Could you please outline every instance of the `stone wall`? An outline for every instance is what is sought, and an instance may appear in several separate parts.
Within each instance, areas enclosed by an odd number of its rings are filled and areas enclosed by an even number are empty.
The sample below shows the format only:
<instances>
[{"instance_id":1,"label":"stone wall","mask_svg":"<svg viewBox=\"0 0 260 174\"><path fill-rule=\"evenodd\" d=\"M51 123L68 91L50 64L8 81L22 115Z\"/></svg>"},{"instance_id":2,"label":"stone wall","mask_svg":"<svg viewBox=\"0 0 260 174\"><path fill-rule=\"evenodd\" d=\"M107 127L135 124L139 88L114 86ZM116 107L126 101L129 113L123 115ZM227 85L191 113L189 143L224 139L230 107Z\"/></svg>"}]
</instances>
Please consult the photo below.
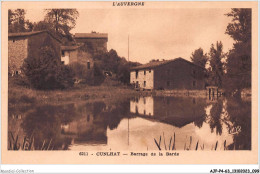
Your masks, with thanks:
<instances>
[{"instance_id":1,"label":"stone wall","mask_svg":"<svg viewBox=\"0 0 260 174\"><path fill-rule=\"evenodd\" d=\"M14 38L8 40L8 61L9 73L11 73L13 74L20 71L20 67L22 66L24 59L26 59L28 55L28 39L26 38Z\"/></svg>"},{"instance_id":2,"label":"stone wall","mask_svg":"<svg viewBox=\"0 0 260 174\"><path fill-rule=\"evenodd\" d=\"M179 60L174 61L161 66L156 67L154 70L154 75L155 73L154 80L154 89L185 89L194 90L205 89L205 74L204 69L191 63L184 60L179 59Z\"/></svg>"},{"instance_id":3,"label":"stone wall","mask_svg":"<svg viewBox=\"0 0 260 174\"><path fill-rule=\"evenodd\" d=\"M51 36L46 32L38 34L37 35L33 35L29 37L28 46L28 56L34 58L38 56L39 56L41 47L44 46L48 46L54 49L55 53L55 55L60 61L61 53L61 48L60 50L61 43L59 42Z\"/></svg>"},{"instance_id":4,"label":"stone wall","mask_svg":"<svg viewBox=\"0 0 260 174\"><path fill-rule=\"evenodd\" d=\"M106 52L107 50L107 39L99 38L98 39L92 38L76 38L76 42L80 43L84 43L84 50L92 55L98 54L98 53L102 52Z\"/></svg>"},{"instance_id":5,"label":"stone wall","mask_svg":"<svg viewBox=\"0 0 260 174\"><path fill-rule=\"evenodd\" d=\"M138 70L138 75L136 78L136 71L131 71L130 76L130 83L133 83L131 84L138 82L140 88L145 89L153 89L154 87L154 71L152 70L146 69L144 70Z\"/></svg>"},{"instance_id":6,"label":"stone wall","mask_svg":"<svg viewBox=\"0 0 260 174\"><path fill-rule=\"evenodd\" d=\"M60 57L60 42L55 39L46 32L45 32L37 34L28 36L24 36L9 38L8 43L8 61L9 73L13 74L21 71L21 67L24 61L27 57L33 58L37 58L40 54L41 47L44 46L48 46L54 49L57 59L61 58Z\"/></svg>"}]
</instances>

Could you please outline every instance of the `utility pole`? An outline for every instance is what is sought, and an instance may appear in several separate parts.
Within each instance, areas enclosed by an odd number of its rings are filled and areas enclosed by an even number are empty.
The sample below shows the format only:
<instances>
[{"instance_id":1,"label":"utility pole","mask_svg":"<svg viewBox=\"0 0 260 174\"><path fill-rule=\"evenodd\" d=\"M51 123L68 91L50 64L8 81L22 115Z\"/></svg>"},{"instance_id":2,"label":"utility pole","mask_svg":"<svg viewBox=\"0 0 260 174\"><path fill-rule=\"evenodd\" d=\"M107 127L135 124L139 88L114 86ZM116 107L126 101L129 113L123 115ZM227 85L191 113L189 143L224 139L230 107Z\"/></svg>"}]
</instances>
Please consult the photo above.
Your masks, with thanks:
<instances>
[{"instance_id":1,"label":"utility pole","mask_svg":"<svg viewBox=\"0 0 260 174\"><path fill-rule=\"evenodd\" d=\"M129 56L129 33L128 36L128 61L129 69L130 71L130 67ZM128 116L128 147L129 145L129 114Z\"/></svg>"},{"instance_id":2,"label":"utility pole","mask_svg":"<svg viewBox=\"0 0 260 174\"><path fill-rule=\"evenodd\" d=\"M128 36L128 63L129 61L129 34Z\"/></svg>"}]
</instances>

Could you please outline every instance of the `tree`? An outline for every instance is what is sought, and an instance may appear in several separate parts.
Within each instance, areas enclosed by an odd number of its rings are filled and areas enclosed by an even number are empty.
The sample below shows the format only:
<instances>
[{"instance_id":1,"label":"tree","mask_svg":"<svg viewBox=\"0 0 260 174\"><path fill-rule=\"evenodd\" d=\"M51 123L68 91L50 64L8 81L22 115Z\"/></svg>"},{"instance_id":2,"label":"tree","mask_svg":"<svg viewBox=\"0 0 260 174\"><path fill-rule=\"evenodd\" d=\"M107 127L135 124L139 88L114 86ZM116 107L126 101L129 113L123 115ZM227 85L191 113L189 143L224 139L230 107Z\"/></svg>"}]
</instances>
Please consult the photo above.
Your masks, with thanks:
<instances>
[{"instance_id":1,"label":"tree","mask_svg":"<svg viewBox=\"0 0 260 174\"><path fill-rule=\"evenodd\" d=\"M31 27L30 29L31 23L27 20L25 20L25 16L26 12L24 9L21 9L11 10L9 8L8 13L8 32L14 33L15 32L25 32L31 29ZM29 27L26 26L29 25Z\"/></svg>"},{"instance_id":2,"label":"tree","mask_svg":"<svg viewBox=\"0 0 260 174\"><path fill-rule=\"evenodd\" d=\"M134 62L129 62L123 57L118 56L116 50L111 49L110 51L105 53L101 53L98 55L94 55L95 65L100 69L114 73L116 75L116 79L124 83L124 84L128 84L130 80L130 67L136 66L141 64Z\"/></svg>"},{"instance_id":3,"label":"tree","mask_svg":"<svg viewBox=\"0 0 260 174\"><path fill-rule=\"evenodd\" d=\"M236 42L242 42L246 43L247 42L251 42L251 9L241 8L242 9L233 8L230 13L226 14L229 17L233 17L232 22L233 23L229 23L226 30L226 34L230 35Z\"/></svg>"},{"instance_id":4,"label":"tree","mask_svg":"<svg viewBox=\"0 0 260 174\"><path fill-rule=\"evenodd\" d=\"M205 55L202 48L198 48L200 49L197 49L193 52L192 53L191 57L190 57L193 63L200 66L205 68L205 66L208 60L207 54L205 52Z\"/></svg>"},{"instance_id":5,"label":"tree","mask_svg":"<svg viewBox=\"0 0 260 174\"><path fill-rule=\"evenodd\" d=\"M226 67L227 71L225 79L226 79L225 87L227 91L233 92L236 91L240 94L240 92L243 88L247 88L251 87L251 17L251 9L242 8L244 9L232 9L230 13L226 14L229 17L233 17L232 22L227 25L226 34L230 35L235 41L232 50L229 51L227 58L227 62Z\"/></svg>"},{"instance_id":6,"label":"tree","mask_svg":"<svg viewBox=\"0 0 260 174\"><path fill-rule=\"evenodd\" d=\"M75 9L46 9L45 21L51 24L51 28L55 31L56 35L60 37L65 37L69 39L72 39L70 31L75 27L76 23L76 19L78 18L79 14L77 10Z\"/></svg>"},{"instance_id":7,"label":"tree","mask_svg":"<svg viewBox=\"0 0 260 174\"><path fill-rule=\"evenodd\" d=\"M213 85L215 85L219 87L222 87L223 75L224 75L222 59L226 56L225 55L223 52L223 45L221 41L219 43L217 40L216 45L216 49L212 43L209 54L210 68L209 74L210 82Z\"/></svg>"},{"instance_id":8,"label":"tree","mask_svg":"<svg viewBox=\"0 0 260 174\"><path fill-rule=\"evenodd\" d=\"M11 10L9 8L8 13L8 32L12 33L17 32L28 32L33 30L33 25L30 21L25 19L26 10L22 9Z\"/></svg>"},{"instance_id":9,"label":"tree","mask_svg":"<svg viewBox=\"0 0 260 174\"><path fill-rule=\"evenodd\" d=\"M54 31L56 30L52 29L52 25L46 21L44 20L42 21L40 21L36 23L36 21L33 25L33 30L36 31L48 30L50 32L54 34L56 32Z\"/></svg>"},{"instance_id":10,"label":"tree","mask_svg":"<svg viewBox=\"0 0 260 174\"><path fill-rule=\"evenodd\" d=\"M72 86L74 82L73 77L74 79L74 75L69 67L62 65L58 58L56 56L55 52L51 46L42 46L40 52L39 57L28 57L24 62L22 67L22 71L26 78L29 83L30 86L37 89L63 89Z\"/></svg>"}]
</instances>

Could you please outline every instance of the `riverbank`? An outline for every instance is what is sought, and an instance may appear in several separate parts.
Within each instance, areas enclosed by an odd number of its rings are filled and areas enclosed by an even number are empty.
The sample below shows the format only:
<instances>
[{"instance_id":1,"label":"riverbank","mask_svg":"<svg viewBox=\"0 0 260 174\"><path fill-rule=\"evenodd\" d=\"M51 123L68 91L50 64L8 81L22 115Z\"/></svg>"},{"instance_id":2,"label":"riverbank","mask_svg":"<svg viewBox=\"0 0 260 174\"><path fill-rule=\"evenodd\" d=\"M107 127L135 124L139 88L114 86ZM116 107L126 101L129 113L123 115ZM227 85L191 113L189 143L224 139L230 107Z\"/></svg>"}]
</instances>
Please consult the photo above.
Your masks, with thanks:
<instances>
[{"instance_id":1,"label":"riverbank","mask_svg":"<svg viewBox=\"0 0 260 174\"><path fill-rule=\"evenodd\" d=\"M160 91L155 91L155 95L158 96L170 96L181 97L185 97L202 98L206 98L207 96L207 90L162 90Z\"/></svg>"},{"instance_id":2,"label":"riverbank","mask_svg":"<svg viewBox=\"0 0 260 174\"><path fill-rule=\"evenodd\" d=\"M110 85L106 84L98 86L80 85L69 89L63 90L40 90L32 89L17 85L13 84L9 84L8 94L8 98L9 106L19 105L38 104L61 104L79 102L90 102L101 101L106 102L113 103L117 101L121 101L127 98L143 96L165 96L188 97L193 97L206 98L206 90L171 90L141 91L137 91L129 87L125 86L121 84L115 85Z\"/></svg>"},{"instance_id":3,"label":"riverbank","mask_svg":"<svg viewBox=\"0 0 260 174\"><path fill-rule=\"evenodd\" d=\"M105 85L97 86L93 86L83 85L64 90L50 90L48 91L31 89L16 85L9 85L8 92L8 101L9 105L34 104L60 104L76 102L87 102L85 101L93 102L97 101L110 102L117 101L126 98L130 97L139 96L140 93L128 87L122 85L116 86L103 86Z\"/></svg>"}]
</instances>

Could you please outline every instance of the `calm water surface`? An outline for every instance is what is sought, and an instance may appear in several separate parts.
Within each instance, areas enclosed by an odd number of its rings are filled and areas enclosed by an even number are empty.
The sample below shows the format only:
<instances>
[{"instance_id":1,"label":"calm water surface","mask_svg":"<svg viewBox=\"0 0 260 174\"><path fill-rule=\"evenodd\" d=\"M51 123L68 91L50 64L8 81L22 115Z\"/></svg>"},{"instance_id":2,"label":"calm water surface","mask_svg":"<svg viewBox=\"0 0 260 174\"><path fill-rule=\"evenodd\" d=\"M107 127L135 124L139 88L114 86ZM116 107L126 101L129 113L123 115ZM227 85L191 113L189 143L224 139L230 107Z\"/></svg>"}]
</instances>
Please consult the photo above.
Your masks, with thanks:
<instances>
[{"instance_id":1,"label":"calm water surface","mask_svg":"<svg viewBox=\"0 0 260 174\"><path fill-rule=\"evenodd\" d=\"M224 150L224 143L227 150L251 150L251 102L241 100L221 98L215 100L199 98L159 97L141 97L128 99L123 102L115 104L106 104L101 102L78 104L75 103L63 105L52 105L28 106L9 108L8 121L8 126L9 134L8 139L9 145L18 136L18 144L23 145L25 141L33 142L34 150L48 149L59 150L78 150L82 151L91 150L158 150L155 140L159 143L161 136L161 141L160 146L162 150L171 148L174 141L176 150L195 150L197 145L198 150Z\"/></svg>"}]
</instances>

